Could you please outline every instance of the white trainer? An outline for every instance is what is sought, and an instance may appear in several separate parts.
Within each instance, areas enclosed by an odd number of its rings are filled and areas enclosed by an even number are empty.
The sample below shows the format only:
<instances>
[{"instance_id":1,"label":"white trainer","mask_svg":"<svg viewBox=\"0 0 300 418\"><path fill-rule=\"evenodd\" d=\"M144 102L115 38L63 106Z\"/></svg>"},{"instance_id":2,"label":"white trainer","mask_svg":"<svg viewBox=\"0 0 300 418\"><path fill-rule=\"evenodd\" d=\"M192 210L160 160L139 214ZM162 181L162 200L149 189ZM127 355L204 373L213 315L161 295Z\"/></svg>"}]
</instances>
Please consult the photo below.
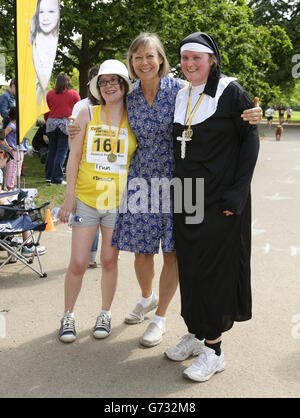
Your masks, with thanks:
<instances>
[{"instance_id":1,"label":"white trainer","mask_svg":"<svg viewBox=\"0 0 300 418\"><path fill-rule=\"evenodd\" d=\"M162 328L158 326L155 322L150 322L146 330L143 335L140 339L140 344L146 347L152 347L157 345L162 341L162 337L166 330L165 326L162 327Z\"/></svg>"},{"instance_id":2,"label":"white trainer","mask_svg":"<svg viewBox=\"0 0 300 418\"><path fill-rule=\"evenodd\" d=\"M152 298L150 304L146 307L145 308L139 303L135 306L134 310L125 317L125 322L128 324L137 324L143 322L146 313L147 313L154 309L158 306L158 298L153 292Z\"/></svg>"},{"instance_id":3,"label":"white trainer","mask_svg":"<svg viewBox=\"0 0 300 418\"><path fill-rule=\"evenodd\" d=\"M183 361L187 359L191 356L195 356L199 354L203 348L204 343L198 339L192 334L189 333L181 337L180 341L177 345L170 347L165 351L165 355L170 359L176 361Z\"/></svg>"},{"instance_id":4,"label":"white trainer","mask_svg":"<svg viewBox=\"0 0 300 418\"><path fill-rule=\"evenodd\" d=\"M214 350L204 345L198 357L191 366L184 370L183 375L188 378L194 381L201 382L207 381L216 373L220 372L224 370L226 365L224 358L224 354L222 350L220 356L216 355Z\"/></svg>"}]
</instances>

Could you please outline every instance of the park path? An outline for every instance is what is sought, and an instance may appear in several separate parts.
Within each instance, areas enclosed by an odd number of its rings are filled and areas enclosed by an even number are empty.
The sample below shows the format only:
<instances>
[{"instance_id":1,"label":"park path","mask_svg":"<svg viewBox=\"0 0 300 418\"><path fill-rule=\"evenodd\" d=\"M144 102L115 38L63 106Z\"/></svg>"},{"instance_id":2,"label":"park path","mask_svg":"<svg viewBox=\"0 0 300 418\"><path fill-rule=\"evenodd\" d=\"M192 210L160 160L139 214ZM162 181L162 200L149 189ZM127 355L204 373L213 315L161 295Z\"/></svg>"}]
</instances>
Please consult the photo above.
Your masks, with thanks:
<instances>
[{"instance_id":1,"label":"park path","mask_svg":"<svg viewBox=\"0 0 300 418\"><path fill-rule=\"evenodd\" d=\"M258 397L299 397L300 391L300 162L300 127L286 127L281 142L276 142L273 135L264 124L260 129L267 134L262 138L259 158L252 185L253 207L253 239L252 262L253 320L243 323L236 323L231 331L223 335L223 347L227 364L227 370L215 376L208 383L198 384L182 378L182 370L191 363L191 359L181 363L171 362L162 354L169 345L175 344L186 331L183 321L179 314L180 307L179 292L174 297L167 316L167 331L161 344L151 349L142 348L137 341L148 323L130 326L123 323L124 315L133 308L139 297L139 292L133 268L133 254L123 253L119 262L120 280L113 308L113 331L108 339L96 341L90 336L99 308L99 277L101 269L87 270L76 310L76 320L78 339L72 345L65 345L57 341L57 333L63 306L64 277L69 258L71 233L66 225L57 225L55 232L44 233L41 243L48 246L48 252L42 258L48 278L41 279L18 264L6 266L0 273L0 314L6 325L6 338L0 338L0 397L56 397L147 398ZM155 257L156 266L155 289L158 289L159 270L162 264L161 254Z\"/></svg>"}]
</instances>

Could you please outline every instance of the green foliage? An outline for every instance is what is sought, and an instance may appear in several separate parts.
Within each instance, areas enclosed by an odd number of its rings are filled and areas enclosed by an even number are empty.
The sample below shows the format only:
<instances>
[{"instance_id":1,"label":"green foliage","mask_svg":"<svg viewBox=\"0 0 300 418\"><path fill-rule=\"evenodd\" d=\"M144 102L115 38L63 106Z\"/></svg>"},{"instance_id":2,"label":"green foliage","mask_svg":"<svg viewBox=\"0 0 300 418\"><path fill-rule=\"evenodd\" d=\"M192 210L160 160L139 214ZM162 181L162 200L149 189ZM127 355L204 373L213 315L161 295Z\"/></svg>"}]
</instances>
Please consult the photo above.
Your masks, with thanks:
<instances>
[{"instance_id":1,"label":"green foliage","mask_svg":"<svg viewBox=\"0 0 300 418\"><path fill-rule=\"evenodd\" d=\"M214 36L220 48L223 64L223 72L237 77L253 96L259 96L264 104L283 91L292 90L294 81L291 76L290 68L292 45L283 26L277 24L275 20L271 23L258 20L257 6L272 2L240 0L209 0L209 6L207 0L112 0L108 1L92 0L61 0L61 20L59 46L55 67L54 78L58 72L63 71L75 78L78 72L80 96L85 98L88 68L108 58L126 59L126 53L131 42L140 32L149 31L157 33L165 46L168 58L174 73L180 76L178 48L179 42L190 33L198 31L207 32ZM0 18L0 39L9 38L9 33L13 34L11 21L12 11L12 0L0 0L0 7L8 13ZM285 20L286 4L281 0L283 10L281 19ZM1 22L6 23L6 30L2 31ZM249 5L253 6L253 12Z\"/></svg>"},{"instance_id":2,"label":"green foliage","mask_svg":"<svg viewBox=\"0 0 300 418\"><path fill-rule=\"evenodd\" d=\"M263 25L269 31L272 42L272 57L274 65L268 68L267 75L271 85L278 87L265 96L265 103L273 98L281 96L286 98L290 102L294 94L294 90L296 81L292 76L292 56L300 52L300 5L299 0L250 0L249 5L253 11L253 16L250 22L255 25ZM274 32L274 28L280 27L283 33L288 35L290 41L277 37L278 29ZM288 41L292 47L286 48Z\"/></svg>"},{"instance_id":3,"label":"green foliage","mask_svg":"<svg viewBox=\"0 0 300 418\"><path fill-rule=\"evenodd\" d=\"M32 158L25 154L24 161L24 176L21 176L20 183L23 188L23 184L27 188L38 188L38 195L35 199L35 204L38 206L48 201L50 202L50 206L48 208L60 207L64 201L66 188L63 186L50 186L49 183L45 182L45 164L41 164L38 154L34 154Z\"/></svg>"}]
</instances>

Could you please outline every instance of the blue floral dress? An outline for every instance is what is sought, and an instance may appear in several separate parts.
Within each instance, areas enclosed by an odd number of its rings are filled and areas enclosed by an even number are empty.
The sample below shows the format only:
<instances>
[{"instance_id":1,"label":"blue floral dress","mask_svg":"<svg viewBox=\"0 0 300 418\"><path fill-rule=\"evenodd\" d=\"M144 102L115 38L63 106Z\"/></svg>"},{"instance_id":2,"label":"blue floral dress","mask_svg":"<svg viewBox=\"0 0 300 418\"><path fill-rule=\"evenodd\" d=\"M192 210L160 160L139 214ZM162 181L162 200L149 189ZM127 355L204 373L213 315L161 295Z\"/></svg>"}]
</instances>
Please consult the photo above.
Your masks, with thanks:
<instances>
[{"instance_id":1,"label":"blue floral dress","mask_svg":"<svg viewBox=\"0 0 300 418\"><path fill-rule=\"evenodd\" d=\"M159 252L160 240L163 253L174 251L175 247L173 235L173 223L171 207L171 202L168 202L168 211L162 197L162 187L158 193L154 192L158 190L153 185L157 185L160 179L172 180L175 166L173 148L172 130L176 96L178 91L182 88L184 81L168 77L161 78L160 86L152 106L149 105L144 96L139 81L135 83L133 92L127 96L127 109L130 126L137 138L138 147L132 159L129 170L126 189L123 196L113 235L112 245L118 247L118 249L141 254L154 254Z\"/></svg>"}]
</instances>

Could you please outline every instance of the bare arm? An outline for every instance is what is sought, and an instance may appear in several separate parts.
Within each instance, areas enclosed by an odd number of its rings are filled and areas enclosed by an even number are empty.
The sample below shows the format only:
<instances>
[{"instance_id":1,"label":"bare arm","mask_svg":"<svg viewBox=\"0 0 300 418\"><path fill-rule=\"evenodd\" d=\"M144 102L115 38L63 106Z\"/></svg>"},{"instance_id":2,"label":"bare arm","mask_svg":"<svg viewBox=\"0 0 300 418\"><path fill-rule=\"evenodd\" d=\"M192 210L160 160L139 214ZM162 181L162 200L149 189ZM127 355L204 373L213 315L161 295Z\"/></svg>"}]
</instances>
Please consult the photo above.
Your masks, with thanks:
<instances>
[{"instance_id":1,"label":"bare arm","mask_svg":"<svg viewBox=\"0 0 300 418\"><path fill-rule=\"evenodd\" d=\"M68 222L69 217L70 213L74 213L76 208L75 194L75 190L79 168L82 156L82 152L86 129L87 126L90 121L88 109L82 109L76 119L76 124L77 122L80 128L79 134L75 135L73 140L69 142L70 151L68 159L67 168L67 179L66 196L64 201L58 214L58 218L63 222Z\"/></svg>"},{"instance_id":2,"label":"bare arm","mask_svg":"<svg viewBox=\"0 0 300 418\"><path fill-rule=\"evenodd\" d=\"M9 136L9 133L13 130L12 127L8 126L9 127L6 127L5 132L5 136L6 138L8 134Z\"/></svg>"}]
</instances>

